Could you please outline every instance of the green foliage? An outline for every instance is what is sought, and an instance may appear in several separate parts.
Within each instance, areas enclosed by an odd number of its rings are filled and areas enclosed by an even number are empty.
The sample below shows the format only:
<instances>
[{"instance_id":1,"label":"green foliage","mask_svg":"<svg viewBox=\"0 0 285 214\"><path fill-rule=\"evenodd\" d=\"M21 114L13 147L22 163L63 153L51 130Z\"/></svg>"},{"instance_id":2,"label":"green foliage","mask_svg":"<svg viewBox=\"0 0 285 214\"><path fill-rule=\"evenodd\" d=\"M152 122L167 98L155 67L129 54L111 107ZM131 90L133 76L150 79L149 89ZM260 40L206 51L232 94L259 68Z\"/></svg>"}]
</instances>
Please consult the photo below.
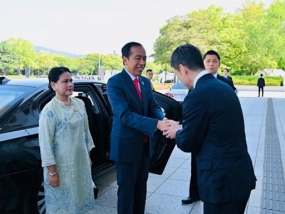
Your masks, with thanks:
<instances>
[{"instance_id":1,"label":"green foliage","mask_svg":"<svg viewBox=\"0 0 285 214\"><path fill-rule=\"evenodd\" d=\"M285 43L285 0L276 0L266 9L262 3L258 3L253 0L247 0L245 5L236 14L225 13L221 7L211 6L208 9L195 11L184 16L176 16L168 20L166 25L160 27L160 35L157 39L154 46L155 53L152 55L157 63L169 64L172 51L178 46L185 43L190 43L196 46L201 50L202 54L211 49L218 51L221 57L221 67L225 67L238 72L235 74L241 74L252 75L259 70L266 68L285 68L285 49L279 47L284 47Z\"/></svg>"},{"instance_id":2,"label":"green foliage","mask_svg":"<svg viewBox=\"0 0 285 214\"><path fill-rule=\"evenodd\" d=\"M35 70L37 70L37 75L47 75L49 70L53 67L56 66L58 66L58 63L54 60L55 56L51 54L43 52L40 52L37 56L36 65Z\"/></svg>"},{"instance_id":3,"label":"green foliage","mask_svg":"<svg viewBox=\"0 0 285 214\"><path fill-rule=\"evenodd\" d=\"M259 76L231 76L235 85L245 85L256 86ZM266 86L281 86L283 81L283 78L281 77L270 77L266 76L264 78L266 82Z\"/></svg>"},{"instance_id":4,"label":"green foliage","mask_svg":"<svg viewBox=\"0 0 285 214\"><path fill-rule=\"evenodd\" d=\"M145 69L145 73L147 69L152 69L153 73L156 74L161 73L164 69L165 66L162 65L157 63L151 62L147 62Z\"/></svg>"},{"instance_id":5,"label":"green foliage","mask_svg":"<svg viewBox=\"0 0 285 214\"><path fill-rule=\"evenodd\" d=\"M19 55L14 52L13 51L7 42L1 42L0 45L0 69L4 75L9 74L13 74L13 68L14 70L17 66L19 61Z\"/></svg>"},{"instance_id":6,"label":"green foliage","mask_svg":"<svg viewBox=\"0 0 285 214\"><path fill-rule=\"evenodd\" d=\"M122 63L122 59L119 57L115 55L110 55L110 54L108 55L103 55L100 60L101 60L101 67L102 67L106 70L112 70L110 71L117 70L121 70L123 65Z\"/></svg>"},{"instance_id":7,"label":"green foliage","mask_svg":"<svg viewBox=\"0 0 285 214\"><path fill-rule=\"evenodd\" d=\"M13 51L15 53L19 56L20 60L19 65L19 71L21 68L21 70L25 68L25 67L34 68L36 67L36 61L37 55L32 43L26 40L22 39L17 39L11 38L6 41L9 45Z\"/></svg>"}]
</instances>

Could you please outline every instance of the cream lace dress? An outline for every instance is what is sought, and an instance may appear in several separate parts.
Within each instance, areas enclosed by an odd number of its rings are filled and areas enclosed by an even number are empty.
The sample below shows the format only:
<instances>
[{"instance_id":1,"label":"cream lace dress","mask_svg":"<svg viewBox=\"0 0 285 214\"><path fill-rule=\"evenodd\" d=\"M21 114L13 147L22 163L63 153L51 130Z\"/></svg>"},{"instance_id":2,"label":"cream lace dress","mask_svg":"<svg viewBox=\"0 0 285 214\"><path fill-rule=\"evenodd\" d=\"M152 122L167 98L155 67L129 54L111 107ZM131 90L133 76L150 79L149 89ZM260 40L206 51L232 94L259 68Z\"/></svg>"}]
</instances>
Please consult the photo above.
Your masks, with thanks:
<instances>
[{"instance_id":1,"label":"cream lace dress","mask_svg":"<svg viewBox=\"0 0 285 214\"><path fill-rule=\"evenodd\" d=\"M41 154L42 164L44 168L44 181L46 208L46 213L53 214L80 214L93 210L95 205L93 189L93 183L91 175L91 167L88 153L95 146L89 131L88 122L88 118L86 113L84 104L81 100L71 97L71 104L67 105L54 97L44 108L40 115L39 126L39 141ZM56 165L60 180L60 186L55 188L49 185L49 178L47 166Z\"/></svg>"}]
</instances>

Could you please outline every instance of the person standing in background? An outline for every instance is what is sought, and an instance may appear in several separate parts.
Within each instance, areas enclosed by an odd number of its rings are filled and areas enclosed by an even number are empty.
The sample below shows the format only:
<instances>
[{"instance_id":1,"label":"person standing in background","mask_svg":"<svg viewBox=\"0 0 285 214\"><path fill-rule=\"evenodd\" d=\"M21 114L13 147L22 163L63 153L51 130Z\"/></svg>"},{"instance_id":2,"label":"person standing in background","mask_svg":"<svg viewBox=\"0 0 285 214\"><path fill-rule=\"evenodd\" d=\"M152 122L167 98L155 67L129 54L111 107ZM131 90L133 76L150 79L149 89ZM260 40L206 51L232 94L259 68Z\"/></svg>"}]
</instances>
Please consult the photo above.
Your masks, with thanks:
<instances>
[{"instance_id":1,"label":"person standing in background","mask_svg":"<svg viewBox=\"0 0 285 214\"><path fill-rule=\"evenodd\" d=\"M89 152L95 147L89 130L87 113L86 112L83 101L72 97L73 91L73 80L69 69L64 67L53 67L50 71L48 75L50 90L55 91L55 97L48 103L44 107L40 115L39 124L39 141L42 164L44 171L44 185L46 214L68 214L73 213L82 214L95 209L95 204L93 188L94 186L91 173L91 162L89 156Z\"/></svg>"},{"instance_id":2,"label":"person standing in background","mask_svg":"<svg viewBox=\"0 0 285 214\"><path fill-rule=\"evenodd\" d=\"M223 77L231 81L232 81L232 77L228 75L229 71L228 68L224 68L223 71Z\"/></svg>"},{"instance_id":3,"label":"person standing in background","mask_svg":"<svg viewBox=\"0 0 285 214\"><path fill-rule=\"evenodd\" d=\"M218 71L220 67L220 58L219 54L215 51L214 50L210 50L206 52L203 57L203 60L206 70L213 74L214 77L229 85L235 92L236 90L236 89L233 83L233 81L231 81L228 79L223 77L218 74Z\"/></svg>"},{"instance_id":4,"label":"person standing in background","mask_svg":"<svg viewBox=\"0 0 285 214\"><path fill-rule=\"evenodd\" d=\"M146 64L146 53L144 47L139 43L135 42L131 42L124 45L122 49L122 57L124 68L121 72L110 78L107 83L107 90L108 96L113 112L113 122L111 134L111 142L110 157L115 163L117 175L118 193L117 210L118 214L144 214L147 189L147 184L149 168L149 162L154 150L154 146L151 141L157 129L162 130L167 129L166 120L161 109L154 98L151 88L150 81L145 77L141 76Z\"/></svg>"},{"instance_id":5,"label":"person standing in background","mask_svg":"<svg viewBox=\"0 0 285 214\"><path fill-rule=\"evenodd\" d=\"M151 69L147 69L146 72L146 76L149 80L150 81L152 90L154 91L154 88L152 82L153 75L153 71Z\"/></svg>"},{"instance_id":6,"label":"person standing in background","mask_svg":"<svg viewBox=\"0 0 285 214\"><path fill-rule=\"evenodd\" d=\"M263 77L263 74L260 74L260 78L259 76L257 83L258 89L258 97L260 97L260 91L263 93L261 94L263 98L264 93L265 81Z\"/></svg>"}]
</instances>

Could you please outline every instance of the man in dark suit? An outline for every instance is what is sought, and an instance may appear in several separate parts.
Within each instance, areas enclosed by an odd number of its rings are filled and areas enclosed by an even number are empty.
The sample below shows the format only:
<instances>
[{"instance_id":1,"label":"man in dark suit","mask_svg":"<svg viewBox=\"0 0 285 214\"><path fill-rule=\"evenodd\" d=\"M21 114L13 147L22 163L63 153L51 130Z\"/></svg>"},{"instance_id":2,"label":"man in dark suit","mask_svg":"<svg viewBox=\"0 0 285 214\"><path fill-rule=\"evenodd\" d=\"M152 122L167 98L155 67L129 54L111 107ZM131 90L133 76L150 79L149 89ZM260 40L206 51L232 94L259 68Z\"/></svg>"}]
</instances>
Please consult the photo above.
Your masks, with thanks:
<instances>
[{"instance_id":1,"label":"man in dark suit","mask_svg":"<svg viewBox=\"0 0 285 214\"><path fill-rule=\"evenodd\" d=\"M204 54L203 58L203 62L206 69L208 71L216 78L221 81L227 84L235 91L236 91L236 89L233 84L233 82L223 77L218 74L218 71L220 67L220 58L219 54L215 51L213 50L209 50ZM183 199L182 198L182 203L185 204L190 204L196 201L200 200L198 185L197 176L196 157L195 152L191 152L191 173L189 189L189 194L187 198Z\"/></svg>"},{"instance_id":2,"label":"man in dark suit","mask_svg":"<svg viewBox=\"0 0 285 214\"><path fill-rule=\"evenodd\" d=\"M228 75L229 71L229 69L228 68L224 68L223 71L223 77L231 81L232 81L232 77Z\"/></svg>"},{"instance_id":3,"label":"man in dark suit","mask_svg":"<svg viewBox=\"0 0 285 214\"><path fill-rule=\"evenodd\" d=\"M259 78L257 83L258 89L258 97L260 97L260 90L262 93L262 98L264 94L265 81L263 77L263 74L260 74L260 78Z\"/></svg>"},{"instance_id":4,"label":"man in dark suit","mask_svg":"<svg viewBox=\"0 0 285 214\"><path fill-rule=\"evenodd\" d=\"M219 54L215 51L213 50L209 50L204 54L203 59L206 70L213 74L215 78L216 78L226 83L231 86L234 91L236 91L236 89L234 86L233 81L230 81L230 80L223 77L218 74L218 71L220 67L220 58Z\"/></svg>"},{"instance_id":5,"label":"man in dark suit","mask_svg":"<svg viewBox=\"0 0 285 214\"><path fill-rule=\"evenodd\" d=\"M247 149L243 116L241 106L238 97L229 85L217 80L211 73L204 69L204 64L199 50L194 46L187 44L179 47L173 52L171 59L171 64L177 76L191 91L184 100L183 105L183 115L182 126L174 121L168 121L169 129L163 133L167 138L176 139L177 146L183 151L188 152L193 152L196 154L199 194L201 199L204 203L204 214L243 214L251 191L255 186L256 181L251 160L249 155Z\"/></svg>"},{"instance_id":6,"label":"man in dark suit","mask_svg":"<svg viewBox=\"0 0 285 214\"><path fill-rule=\"evenodd\" d=\"M148 78L151 84L152 89L154 92L154 88L152 83L153 73L152 69L148 69L146 70L146 74L147 80Z\"/></svg>"},{"instance_id":7,"label":"man in dark suit","mask_svg":"<svg viewBox=\"0 0 285 214\"><path fill-rule=\"evenodd\" d=\"M146 78L141 76L143 70L146 64L146 54L145 50L141 44L134 42L129 42L122 49L122 58L124 66L122 72L108 79L107 88L108 97L112 107L113 113L113 122L111 136L111 142L110 159L115 161L117 174L118 194L118 199L117 208L118 214L144 214L147 187L147 183L149 167L149 160L153 152L153 146L151 137L154 136L156 129L164 130L166 126L163 113L154 98L151 89L150 81Z\"/></svg>"}]
</instances>

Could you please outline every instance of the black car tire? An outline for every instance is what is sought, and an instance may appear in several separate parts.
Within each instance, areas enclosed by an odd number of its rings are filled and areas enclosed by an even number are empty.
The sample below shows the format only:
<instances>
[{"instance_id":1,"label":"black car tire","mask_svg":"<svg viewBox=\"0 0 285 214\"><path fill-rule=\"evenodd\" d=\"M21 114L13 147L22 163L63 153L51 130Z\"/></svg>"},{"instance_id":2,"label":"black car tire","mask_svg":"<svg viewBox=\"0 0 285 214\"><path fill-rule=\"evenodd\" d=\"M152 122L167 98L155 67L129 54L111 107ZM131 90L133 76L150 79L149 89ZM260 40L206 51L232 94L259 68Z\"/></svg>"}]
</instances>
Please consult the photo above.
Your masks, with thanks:
<instances>
[{"instance_id":1,"label":"black car tire","mask_svg":"<svg viewBox=\"0 0 285 214\"><path fill-rule=\"evenodd\" d=\"M25 195L23 205L23 214L32 214L30 213L37 214L44 214L46 213L45 206L45 196L44 192L43 179L42 175L40 176L36 176L33 182L31 182Z\"/></svg>"}]
</instances>

